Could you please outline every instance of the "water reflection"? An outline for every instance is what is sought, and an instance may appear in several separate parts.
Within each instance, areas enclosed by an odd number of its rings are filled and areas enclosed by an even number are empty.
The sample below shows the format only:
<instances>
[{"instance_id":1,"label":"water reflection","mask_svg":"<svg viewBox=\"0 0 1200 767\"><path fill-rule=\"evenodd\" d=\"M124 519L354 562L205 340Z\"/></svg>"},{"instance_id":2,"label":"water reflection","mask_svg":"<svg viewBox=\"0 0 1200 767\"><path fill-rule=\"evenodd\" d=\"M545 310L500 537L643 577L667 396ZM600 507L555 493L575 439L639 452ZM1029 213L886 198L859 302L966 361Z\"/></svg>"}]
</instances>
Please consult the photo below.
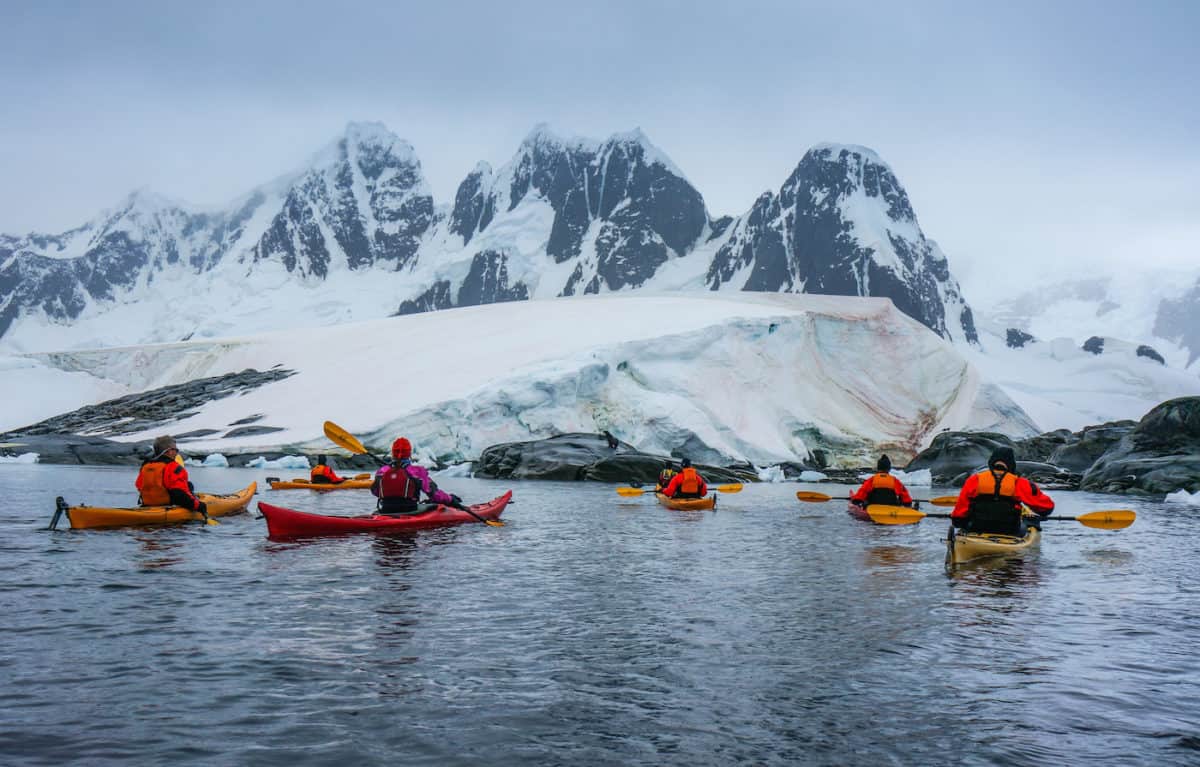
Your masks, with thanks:
<instances>
[{"instance_id":1,"label":"water reflection","mask_svg":"<svg viewBox=\"0 0 1200 767\"><path fill-rule=\"evenodd\" d=\"M139 568L143 570L152 570L168 568L183 561L181 542L165 540L159 537L151 537L139 534L134 536L140 545L137 559Z\"/></svg>"},{"instance_id":2,"label":"water reflection","mask_svg":"<svg viewBox=\"0 0 1200 767\"><path fill-rule=\"evenodd\" d=\"M391 570L408 570L412 565L412 557L419 547L416 533L409 533L382 535L374 535L372 542L372 548L376 555L376 563L383 571L386 576Z\"/></svg>"},{"instance_id":3,"label":"water reflection","mask_svg":"<svg viewBox=\"0 0 1200 767\"><path fill-rule=\"evenodd\" d=\"M876 569L888 569L915 564L924 560L923 547L900 545L876 545L867 548L864 553L864 564L867 568Z\"/></svg>"}]
</instances>

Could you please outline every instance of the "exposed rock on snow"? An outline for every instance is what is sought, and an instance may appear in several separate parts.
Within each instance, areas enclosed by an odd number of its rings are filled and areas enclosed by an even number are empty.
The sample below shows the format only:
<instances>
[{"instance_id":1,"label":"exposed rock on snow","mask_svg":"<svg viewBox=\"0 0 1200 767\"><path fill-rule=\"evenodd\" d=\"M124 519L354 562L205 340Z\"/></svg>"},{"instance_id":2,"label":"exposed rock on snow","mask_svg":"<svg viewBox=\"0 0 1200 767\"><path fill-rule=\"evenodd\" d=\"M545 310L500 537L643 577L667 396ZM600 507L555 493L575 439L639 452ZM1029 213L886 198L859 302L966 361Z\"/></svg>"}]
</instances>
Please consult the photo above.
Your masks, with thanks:
<instances>
[{"instance_id":1,"label":"exposed rock on snow","mask_svg":"<svg viewBox=\"0 0 1200 767\"><path fill-rule=\"evenodd\" d=\"M1147 413L1134 429L1107 450L1083 476L1081 489L1102 492L1161 494L1183 489L1192 492L1200 491L1200 397L1187 397L1165 402Z\"/></svg>"}]
</instances>

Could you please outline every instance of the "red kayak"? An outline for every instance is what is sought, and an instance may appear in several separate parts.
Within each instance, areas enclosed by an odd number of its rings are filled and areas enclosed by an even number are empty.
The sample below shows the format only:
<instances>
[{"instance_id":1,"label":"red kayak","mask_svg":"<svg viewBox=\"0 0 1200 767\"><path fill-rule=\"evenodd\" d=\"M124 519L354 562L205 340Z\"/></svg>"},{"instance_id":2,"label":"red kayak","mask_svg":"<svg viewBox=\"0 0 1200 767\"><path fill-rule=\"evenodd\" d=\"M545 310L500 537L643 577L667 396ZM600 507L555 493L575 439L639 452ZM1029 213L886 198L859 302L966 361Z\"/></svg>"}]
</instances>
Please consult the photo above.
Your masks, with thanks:
<instances>
[{"instance_id":1,"label":"red kayak","mask_svg":"<svg viewBox=\"0 0 1200 767\"><path fill-rule=\"evenodd\" d=\"M867 512L865 506L861 506L850 501L847 502L847 511L849 515L857 519L870 522L871 518Z\"/></svg>"},{"instance_id":2,"label":"red kayak","mask_svg":"<svg viewBox=\"0 0 1200 767\"><path fill-rule=\"evenodd\" d=\"M269 538L290 538L341 534L359 532L396 532L478 522L477 518L462 510L440 504L428 512L398 516L378 515L350 517L319 515L286 508L259 501L258 508L267 521ZM485 519L497 519L512 498L512 490L490 501L468 507L474 514Z\"/></svg>"}]
</instances>

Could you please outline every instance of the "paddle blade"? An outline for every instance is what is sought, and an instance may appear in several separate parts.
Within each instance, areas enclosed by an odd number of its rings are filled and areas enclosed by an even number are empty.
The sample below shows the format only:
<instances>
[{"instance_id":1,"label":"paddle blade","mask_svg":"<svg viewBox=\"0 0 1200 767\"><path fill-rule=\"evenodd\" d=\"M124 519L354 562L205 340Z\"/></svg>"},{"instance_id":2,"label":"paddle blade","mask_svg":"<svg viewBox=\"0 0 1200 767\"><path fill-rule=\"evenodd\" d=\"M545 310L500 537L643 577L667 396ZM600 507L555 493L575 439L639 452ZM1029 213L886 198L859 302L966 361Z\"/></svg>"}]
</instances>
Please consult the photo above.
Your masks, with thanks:
<instances>
[{"instance_id":1,"label":"paddle blade","mask_svg":"<svg viewBox=\"0 0 1200 767\"><path fill-rule=\"evenodd\" d=\"M878 504L873 504L866 507L866 512L875 523L886 525L904 525L917 523L927 515L909 507Z\"/></svg>"},{"instance_id":2,"label":"paddle blade","mask_svg":"<svg viewBox=\"0 0 1200 767\"><path fill-rule=\"evenodd\" d=\"M617 487L616 492L622 496L638 496L643 495L646 491L642 489L627 487Z\"/></svg>"},{"instance_id":3,"label":"paddle blade","mask_svg":"<svg viewBox=\"0 0 1200 767\"><path fill-rule=\"evenodd\" d=\"M925 502L938 506L947 506L952 507L956 505L958 499L957 496L941 496L930 499Z\"/></svg>"},{"instance_id":4,"label":"paddle blade","mask_svg":"<svg viewBox=\"0 0 1200 767\"><path fill-rule=\"evenodd\" d=\"M1083 525L1094 528L1115 530L1129 527L1136 520L1136 514L1133 510L1121 509L1094 511L1074 518ZM1053 519L1053 517L1046 518Z\"/></svg>"},{"instance_id":5,"label":"paddle blade","mask_svg":"<svg viewBox=\"0 0 1200 767\"><path fill-rule=\"evenodd\" d=\"M709 489L724 493L734 493L741 492L743 488L742 483L733 483L729 484L723 484Z\"/></svg>"},{"instance_id":6,"label":"paddle blade","mask_svg":"<svg viewBox=\"0 0 1200 767\"><path fill-rule=\"evenodd\" d=\"M823 493L808 491L797 491L796 494L797 499L804 502L825 502L833 500L835 499L833 497Z\"/></svg>"},{"instance_id":7,"label":"paddle blade","mask_svg":"<svg viewBox=\"0 0 1200 767\"><path fill-rule=\"evenodd\" d=\"M353 479L358 480L370 479L373 476L369 473L360 473L353 476Z\"/></svg>"},{"instance_id":8,"label":"paddle blade","mask_svg":"<svg viewBox=\"0 0 1200 767\"><path fill-rule=\"evenodd\" d=\"M504 523L498 520L490 519L485 519L484 521L488 526L497 527L501 527L505 526Z\"/></svg>"},{"instance_id":9,"label":"paddle blade","mask_svg":"<svg viewBox=\"0 0 1200 767\"><path fill-rule=\"evenodd\" d=\"M346 431L336 424L330 421L325 421L323 430L326 437L339 446L355 454L366 454L368 451L358 439L353 435Z\"/></svg>"},{"instance_id":10,"label":"paddle blade","mask_svg":"<svg viewBox=\"0 0 1200 767\"><path fill-rule=\"evenodd\" d=\"M208 517L205 521L207 526L217 526L220 524L216 520Z\"/></svg>"}]
</instances>

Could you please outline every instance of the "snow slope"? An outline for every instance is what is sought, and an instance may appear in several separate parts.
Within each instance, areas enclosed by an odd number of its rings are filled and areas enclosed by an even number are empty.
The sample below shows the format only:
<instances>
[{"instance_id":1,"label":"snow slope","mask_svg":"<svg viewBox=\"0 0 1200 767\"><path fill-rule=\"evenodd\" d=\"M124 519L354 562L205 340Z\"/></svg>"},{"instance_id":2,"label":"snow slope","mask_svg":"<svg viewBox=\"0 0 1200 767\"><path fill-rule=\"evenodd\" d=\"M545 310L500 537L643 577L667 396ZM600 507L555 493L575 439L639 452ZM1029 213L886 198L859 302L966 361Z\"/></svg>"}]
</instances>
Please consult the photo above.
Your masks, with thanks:
<instances>
[{"instance_id":1,"label":"snow slope","mask_svg":"<svg viewBox=\"0 0 1200 767\"><path fill-rule=\"evenodd\" d=\"M284 428L275 434L188 442L187 451L232 453L275 448L328 448L321 422L332 419L381 451L397 434L407 434L424 454L450 461L473 458L487 445L574 431L610 430L619 438L651 452L683 450L701 461L748 460L760 464L809 458L812 448L828 448L856 466L883 448L897 455L914 454L939 431L998 424L1019 435L1031 432L1021 413L1001 401L955 346L897 310L889 300L789 294L651 294L639 293L487 305L333 326L199 342L30 356L41 362L89 370L115 384L139 390L252 368L263 370L279 365L298 374L240 395L210 402L194 416L164 429L176 433L226 426L249 416L263 414L259 424ZM121 438L150 439L161 430Z\"/></svg>"}]
</instances>

